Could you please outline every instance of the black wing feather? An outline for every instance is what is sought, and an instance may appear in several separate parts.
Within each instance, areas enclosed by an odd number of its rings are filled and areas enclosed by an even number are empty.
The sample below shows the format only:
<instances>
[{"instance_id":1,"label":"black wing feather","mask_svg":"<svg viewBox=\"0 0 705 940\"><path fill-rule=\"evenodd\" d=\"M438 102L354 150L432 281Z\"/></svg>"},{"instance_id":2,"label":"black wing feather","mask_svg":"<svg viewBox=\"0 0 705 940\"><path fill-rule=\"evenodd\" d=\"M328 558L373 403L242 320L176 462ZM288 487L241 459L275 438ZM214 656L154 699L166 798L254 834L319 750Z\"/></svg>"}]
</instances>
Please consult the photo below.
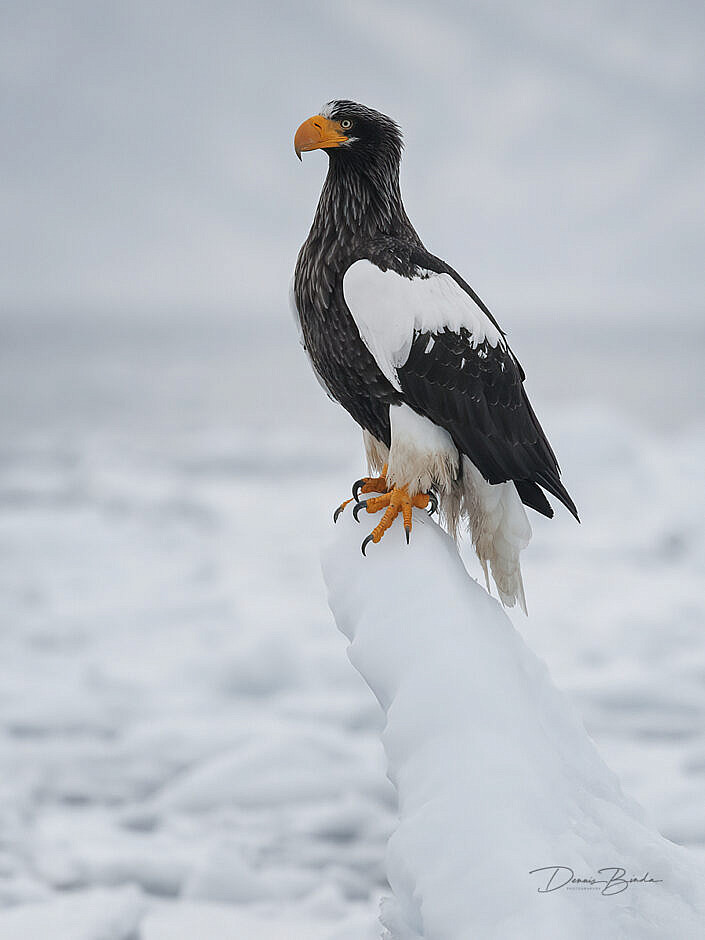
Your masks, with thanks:
<instances>
[{"instance_id":1,"label":"black wing feather","mask_svg":"<svg viewBox=\"0 0 705 940\"><path fill-rule=\"evenodd\" d=\"M469 330L416 333L406 362L395 370L404 398L412 408L449 432L460 452L467 456L490 484L513 480L523 502L549 518L554 514L541 488L560 500L578 520L576 507L561 481L557 460L532 408L523 386L525 372L507 345L505 334L483 301L464 279L447 263L428 252L416 238L410 241L393 236L384 236L369 244L363 256L384 271L391 269L401 276L411 278L427 276L426 271L449 275L474 302L499 332L503 340L493 347L487 342L476 344Z\"/></svg>"},{"instance_id":2,"label":"black wing feather","mask_svg":"<svg viewBox=\"0 0 705 940\"><path fill-rule=\"evenodd\" d=\"M540 487L559 499L577 519L577 508L560 480L560 470L554 453L533 411L523 386L523 371L507 345L501 342L493 347L487 341L475 346L472 336L465 328L458 333L447 330L438 333L416 332L406 364L397 369L398 380L406 400L417 411L448 431L460 451L469 457L485 478L494 484L513 479L523 502L544 515L552 516L552 510Z\"/></svg>"}]
</instances>

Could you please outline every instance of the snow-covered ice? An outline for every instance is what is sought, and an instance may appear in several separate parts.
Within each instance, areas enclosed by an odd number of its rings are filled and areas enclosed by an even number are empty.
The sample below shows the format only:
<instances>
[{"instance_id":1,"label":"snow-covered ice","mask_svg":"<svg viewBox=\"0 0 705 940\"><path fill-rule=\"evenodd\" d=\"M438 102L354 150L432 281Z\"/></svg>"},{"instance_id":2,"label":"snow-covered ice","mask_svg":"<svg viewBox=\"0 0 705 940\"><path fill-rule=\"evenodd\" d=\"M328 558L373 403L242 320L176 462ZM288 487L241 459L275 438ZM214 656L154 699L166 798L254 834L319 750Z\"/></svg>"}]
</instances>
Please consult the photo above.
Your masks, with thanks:
<instances>
[{"instance_id":1,"label":"snow-covered ice","mask_svg":"<svg viewBox=\"0 0 705 940\"><path fill-rule=\"evenodd\" d=\"M3 914L0 920L0 940L43 940L50 937L54 940L134 940L147 906L135 888L125 887L112 891L99 888L57 897L44 903L16 907Z\"/></svg>"},{"instance_id":2,"label":"snow-covered ice","mask_svg":"<svg viewBox=\"0 0 705 940\"><path fill-rule=\"evenodd\" d=\"M588 938L648 940L702 937L705 914L705 863L695 854L662 838L646 821L642 809L624 795L615 775L603 763L569 700L555 689L543 664L528 649L497 601L469 576L451 538L424 514L416 510L411 546L405 546L401 527L389 534L366 559L360 553L360 527L343 515L323 563L331 607L339 627L351 642L348 655L377 698L387 718L383 738L389 774L397 789L400 821L387 850L387 875L394 895L384 904L383 919L392 940L469 940L478 936L490 940ZM603 882L592 891L566 884L572 870L576 878ZM645 880L626 888L628 878Z\"/></svg>"},{"instance_id":3,"label":"snow-covered ice","mask_svg":"<svg viewBox=\"0 0 705 940\"><path fill-rule=\"evenodd\" d=\"M330 514L362 470L359 432L342 411L324 399L286 319L283 333L175 323L118 330L89 323L4 327L0 356L0 589L4 603L0 640L0 938L45 936L47 922L87 925L98 940L109 931L178 938L178 924L218 940L260 921L259 936L274 938L286 923L294 940L352 930L351 940L379 936L378 900L390 892L385 880L385 847L396 820L395 792L386 777L380 708L345 656L345 641L334 627L320 573L319 550L333 532ZM530 617L511 617L583 718L601 754L665 836L694 848L705 846L705 548L702 477L705 443L701 416L687 405L698 400L699 333L658 351L658 386L640 374L653 342L616 338L614 362L568 331L551 346L528 331L512 338L529 375L529 388L581 511L581 527L561 512L551 521L532 518L535 534L523 562ZM481 576L470 551L465 554L470 571Z\"/></svg>"}]
</instances>

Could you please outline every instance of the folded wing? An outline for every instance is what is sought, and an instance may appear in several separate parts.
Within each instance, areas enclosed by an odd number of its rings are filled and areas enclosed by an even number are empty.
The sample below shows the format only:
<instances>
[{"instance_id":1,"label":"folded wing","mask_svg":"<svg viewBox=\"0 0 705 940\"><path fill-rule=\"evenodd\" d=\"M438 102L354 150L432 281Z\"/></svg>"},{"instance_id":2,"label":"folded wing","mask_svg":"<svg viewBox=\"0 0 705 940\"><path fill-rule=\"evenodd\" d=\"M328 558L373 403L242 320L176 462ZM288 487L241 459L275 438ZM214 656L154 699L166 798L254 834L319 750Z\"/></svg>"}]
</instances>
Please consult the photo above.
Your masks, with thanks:
<instances>
[{"instance_id":1,"label":"folded wing","mask_svg":"<svg viewBox=\"0 0 705 940\"><path fill-rule=\"evenodd\" d=\"M449 432L459 450L467 456L490 484L513 480L524 503L549 516L553 513L540 487L555 496L577 517L576 507L561 482L557 460L528 400L523 384L524 374L507 343L504 335L485 307L460 278L446 271L437 271L417 266L411 278L366 260L356 261L345 274L343 286L345 300L362 338L384 375L403 395L409 406Z\"/></svg>"}]
</instances>

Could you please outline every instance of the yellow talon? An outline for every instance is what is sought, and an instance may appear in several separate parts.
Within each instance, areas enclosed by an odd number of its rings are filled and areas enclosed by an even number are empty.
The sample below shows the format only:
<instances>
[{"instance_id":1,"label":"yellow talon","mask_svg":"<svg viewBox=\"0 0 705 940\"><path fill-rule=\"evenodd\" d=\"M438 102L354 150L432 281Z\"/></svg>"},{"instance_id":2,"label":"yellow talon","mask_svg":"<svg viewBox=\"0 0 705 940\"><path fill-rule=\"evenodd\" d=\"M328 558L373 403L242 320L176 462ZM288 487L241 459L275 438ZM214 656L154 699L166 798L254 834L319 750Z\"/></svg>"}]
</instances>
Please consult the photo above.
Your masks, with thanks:
<instances>
[{"instance_id":1,"label":"yellow talon","mask_svg":"<svg viewBox=\"0 0 705 940\"><path fill-rule=\"evenodd\" d=\"M408 544L412 525L412 508L426 509L431 499L428 494L420 493L410 497L407 486L394 487L388 492L380 496L371 498L356 508L355 517L363 504L368 513L373 513L385 509L384 515L378 524L364 541L362 545L363 555L369 540L377 544L385 534L401 511Z\"/></svg>"},{"instance_id":2,"label":"yellow talon","mask_svg":"<svg viewBox=\"0 0 705 940\"><path fill-rule=\"evenodd\" d=\"M351 497L341 503L337 508L334 513L333 520L336 524L340 515L344 510L349 503L353 501Z\"/></svg>"},{"instance_id":3,"label":"yellow talon","mask_svg":"<svg viewBox=\"0 0 705 940\"><path fill-rule=\"evenodd\" d=\"M352 491L353 497L357 502L359 493L377 492L386 493L388 489L386 478L388 467L386 463L382 468L381 473L379 477L364 477L354 483Z\"/></svg>"}]
</instances>

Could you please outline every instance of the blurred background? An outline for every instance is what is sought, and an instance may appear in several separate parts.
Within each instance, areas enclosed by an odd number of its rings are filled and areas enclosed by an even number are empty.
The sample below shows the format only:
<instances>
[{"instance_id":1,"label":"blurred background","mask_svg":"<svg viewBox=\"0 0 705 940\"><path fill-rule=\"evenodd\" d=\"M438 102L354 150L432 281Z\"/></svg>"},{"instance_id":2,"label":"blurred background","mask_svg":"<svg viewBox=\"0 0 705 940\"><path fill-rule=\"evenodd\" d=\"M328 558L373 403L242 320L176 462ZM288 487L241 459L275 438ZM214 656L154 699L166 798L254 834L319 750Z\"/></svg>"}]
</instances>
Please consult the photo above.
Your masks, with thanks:
<instances>
[{"instance_id":1,"label":"blurred background","mask_svg":"<svg viewBox=\"0 0 705 940\"><path fill-rule=\"evenodd\" d=\"M703 508L705 330L703 324L705 8L698 2L396 2L101 2L8 2L0 10L0 553L3 621L0 644L0 937L89 938L157 940L185 936L373 937L377 900L385 892L383 850L394 821L394 799L378 741L379 707L352 669L325 602L317 559L335 508L364 468L358 428L325 397L310 372L288 311L288 283L327 168L324 154L293 157L296 126L332 97L350 97L395 116L407 135L401 181L408 211L427 246L465 275L498 317L528 374L527 389L553 443L583 521L537 519L524 566L530 617L512 619L577 705L601 752L666 836L700 850L705 847L705 630Z\"/></svg>"}]
</instances>

